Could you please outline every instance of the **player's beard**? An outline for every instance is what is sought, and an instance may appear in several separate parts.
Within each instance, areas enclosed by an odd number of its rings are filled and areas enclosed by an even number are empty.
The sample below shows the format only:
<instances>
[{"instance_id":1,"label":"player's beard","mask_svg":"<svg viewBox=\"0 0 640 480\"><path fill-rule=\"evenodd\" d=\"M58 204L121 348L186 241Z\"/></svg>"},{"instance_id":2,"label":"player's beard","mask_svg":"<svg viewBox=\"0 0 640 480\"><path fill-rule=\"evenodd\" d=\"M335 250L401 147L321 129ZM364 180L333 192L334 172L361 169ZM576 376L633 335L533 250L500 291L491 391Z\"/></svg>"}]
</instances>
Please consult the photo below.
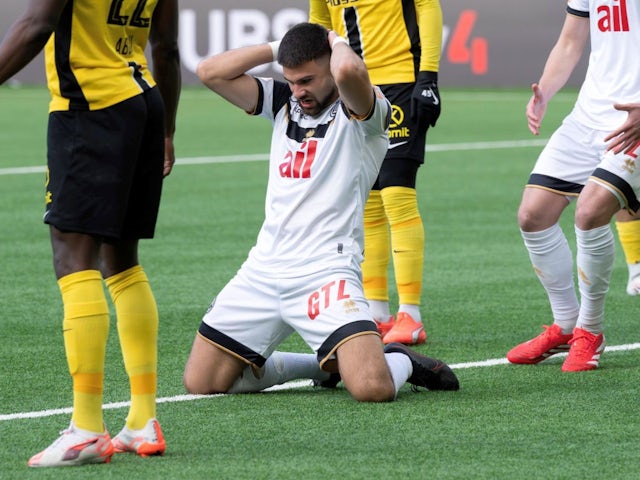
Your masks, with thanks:
<instances>
[{"instance_id":1,"label":"player's beard","mask_svg":"<svg viewBox=\"0 0 640 480\"><path fill-rule=\"evenodd\" d=\"M334 102L338 98L338 94L337 87L333 87L331 91L321 99L317 99L314 97L304 97L298 100L298 102L302 102L306 100L312 100L312 105L309 107L305 107L300 103L299 103L302 110L306 115L313 116L317 115Z\"/></svg>"}]
</instances>

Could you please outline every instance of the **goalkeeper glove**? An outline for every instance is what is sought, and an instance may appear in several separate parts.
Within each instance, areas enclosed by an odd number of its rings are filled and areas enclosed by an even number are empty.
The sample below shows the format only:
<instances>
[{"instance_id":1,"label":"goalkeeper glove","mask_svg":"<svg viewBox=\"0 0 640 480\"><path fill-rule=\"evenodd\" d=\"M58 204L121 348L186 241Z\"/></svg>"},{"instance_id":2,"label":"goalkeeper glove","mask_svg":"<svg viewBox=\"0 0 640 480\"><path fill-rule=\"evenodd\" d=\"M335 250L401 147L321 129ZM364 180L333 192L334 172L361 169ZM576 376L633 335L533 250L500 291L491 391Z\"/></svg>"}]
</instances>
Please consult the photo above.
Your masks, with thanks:
<instances>
[{"instance_id":1,"label":"goalkeeper glove","mask_svg":"<svg viewBox=\"0 0 640 480\"><path fill-rule=\"evenodd\" d=\"M441 109L441 103L440 96L437 84L438 76L438 72L420 71L417 76L416 82L412 94L410 116L412 120L421 126L426 124L434 127L440 115Z\"/></svg>"}]
</instances>

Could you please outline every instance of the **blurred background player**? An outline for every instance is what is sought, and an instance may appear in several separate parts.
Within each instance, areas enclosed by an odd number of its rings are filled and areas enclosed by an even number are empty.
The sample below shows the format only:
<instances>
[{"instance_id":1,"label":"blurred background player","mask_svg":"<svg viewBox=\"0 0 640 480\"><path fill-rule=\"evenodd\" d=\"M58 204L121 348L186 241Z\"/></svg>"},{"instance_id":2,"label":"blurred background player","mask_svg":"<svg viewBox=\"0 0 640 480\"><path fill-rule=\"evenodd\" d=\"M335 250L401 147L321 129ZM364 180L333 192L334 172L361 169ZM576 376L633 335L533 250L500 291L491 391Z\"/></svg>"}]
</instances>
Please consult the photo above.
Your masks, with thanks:
<instances>
[{"instance_id":1,"label":"blurred background player","mask_svg":"<svg viewBox=\"0 0 640 480\"><path fill-rule=\"evenodd\" d=\"M22 16L15 21L0 45L0 85L19 71L45 47L47 79L51 97L48 117L46 208L44 220L50 227L54 268L64 307L63 333L66 356L73 385L73 411L70 426L46 449L28 460L31 467L66 466L109 462L114 452L130 451L143 456L164 453L166 444L156 416L158 310L146 275L138 259L138 239L153 238L164 176L169 175L175 159L173 139L180 86L180 66L177 42L178 0L31 0ZM124 428L112 441L103 422L102 402L105 353L109 328L109 310L103 284L104 279L116 310L118 334L131 389L131 404ZM150 74L144 52L148 40L151 47L155 78Z\"/></svg>"},{"instance_id":2,"label":"blurred background player","mask_svg":"<svg viewBox=\"0 0 640 480\"><path fill-rule=\"evenodd\" d=\"M380 172L367 201L364 218L365 236L365 258L362 265L364 290L384 343L419 344L425 342L427 336L423 326L420 309L421 301L424 253L424 229L418 205L415 186L418 168L424 161L427 128L434 127L442 109L438 86L438 75L442 43L443 18L439 0L360 0L356 3L327 2L323 0L310 0L310 22L320 24L347 38L351 47L363 58L373 83L379 86L392 105L392 119L389 132L390 145ZM398 311L395 317L390 313L388 275L391 255L398 294Z\"/></svg>"}]
</instances>

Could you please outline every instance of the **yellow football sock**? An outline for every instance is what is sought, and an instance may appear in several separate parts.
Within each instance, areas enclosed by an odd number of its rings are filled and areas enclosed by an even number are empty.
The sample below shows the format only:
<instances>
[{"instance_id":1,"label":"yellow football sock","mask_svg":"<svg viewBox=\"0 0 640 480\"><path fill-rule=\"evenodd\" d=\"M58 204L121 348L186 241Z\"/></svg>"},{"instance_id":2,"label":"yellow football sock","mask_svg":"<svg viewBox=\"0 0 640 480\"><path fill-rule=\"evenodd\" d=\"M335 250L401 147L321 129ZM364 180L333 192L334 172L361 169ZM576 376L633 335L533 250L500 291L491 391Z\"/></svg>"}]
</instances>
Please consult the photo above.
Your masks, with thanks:
<instances>
[{"instance_id":1,"label":"yellow football sock","mask_svg":"<svg viewBox=\"0 0 640 480\"><path fill-rule=\"evenodd\" d=\"M424 230L418 207L415 189L404 187L388 187L381 191L382 198L386 214L390 225L393 262L398 293L399 304L420 305L421 295L424 254Z\"/></svg>"},{"instance_id":2,"label":"yellow football sock","mask_svg":"<svg viewBox=\"0 0 640 480\"><path fill-rule=\"evenodd\" d=\"M631 221L623 222L616 221L616 226L622 249L624 253L627 264L635 264L640 263L640 220L635 220Z\"/></svg>"},{"instance_id":3,"label":"yellow football sock","mask_svg":"<svg viewBox=\"0 0 640 480\"><path fill-rule=\"evenodd\" d=\"M149 419L156 416L157 363L158 315L157 306L146 275L141 266L138 265L110 277L106 281L116 311L118 332L125 366L130 381L131 397L131 405L126 423L128 428L136 430L143 428Z\"/></svg>"},{"instance_id":4,"label":"yellow football sock","mask_svg":"<svg viewBox=\"0 0 640 480\"><path fill-rule=\"evenodd\" d=\"M75 425L79 428L94 432L104 431L102 407L105 352L109 329L109 312L100 272L95 270L87 270L66 275L58 280L64 307L63 334L68 365L73 382L73 408L72 419Z\"/></svg>"},{"instance_id":5,"label":"yellow football sock","mask_svg":"<svg viewBox=\"0 0 640 480\"><path fill-rule=\"evenodd\" d=\"M389 231L385 212L380 191L372 189L364 210L364 260L362 264L363 284L365 297L370 300L388 301L388 267L390 258Z\"/></svg>"}]
</instances>

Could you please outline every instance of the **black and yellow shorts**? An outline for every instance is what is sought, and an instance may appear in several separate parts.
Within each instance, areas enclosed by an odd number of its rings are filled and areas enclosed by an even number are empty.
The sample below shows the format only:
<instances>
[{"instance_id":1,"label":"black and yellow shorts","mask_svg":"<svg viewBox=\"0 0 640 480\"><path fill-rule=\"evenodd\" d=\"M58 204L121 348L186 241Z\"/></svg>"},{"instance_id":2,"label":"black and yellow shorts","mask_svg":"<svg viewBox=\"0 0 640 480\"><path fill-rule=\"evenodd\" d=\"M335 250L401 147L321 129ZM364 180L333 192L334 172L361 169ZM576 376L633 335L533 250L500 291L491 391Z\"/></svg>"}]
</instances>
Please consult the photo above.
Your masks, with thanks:
<instances>
[{"instance_id":1,"label":"black and yellow shorts","mask_svg":"<svg viewBox=\"0 0 640 480\"><path fill-rule=\"evenodd\" d=\"M93 111L83 110L55 111L49 114L47 144L48 148L45 222L63 231L89 234L114 239L153 238L162 189L164 158L164 117L162 99L156 87L145 92L105 109Z\"/></svg>"}]
</instances>

